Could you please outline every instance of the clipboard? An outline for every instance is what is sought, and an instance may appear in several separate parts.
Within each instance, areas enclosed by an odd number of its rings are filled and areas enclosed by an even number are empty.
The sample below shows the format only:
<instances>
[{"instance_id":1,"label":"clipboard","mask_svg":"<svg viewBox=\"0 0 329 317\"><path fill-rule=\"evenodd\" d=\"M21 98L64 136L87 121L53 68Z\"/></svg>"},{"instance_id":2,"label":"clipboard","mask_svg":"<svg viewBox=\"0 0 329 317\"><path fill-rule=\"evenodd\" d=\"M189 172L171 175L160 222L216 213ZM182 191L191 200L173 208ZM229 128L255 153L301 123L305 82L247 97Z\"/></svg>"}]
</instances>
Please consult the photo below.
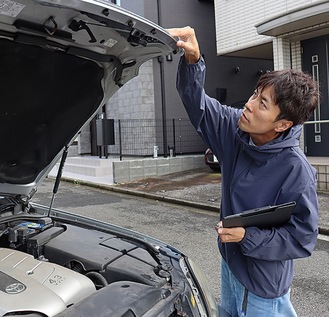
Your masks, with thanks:
<instances>
[{"instance_id":1,"label":"clipboard","mask_svg":"<svg viewBox=\"0 0 329 317\"><path fill-rule=\"evenodd\" d=\"M288 222L295 207L296 203L295 201L291 201L283 204L252 209L236 214L225 217L222 220L222 224L224 228L239 227L247 227L254 226L262 229L267 228L276 227Z\"/></svg>"}]
</instances>

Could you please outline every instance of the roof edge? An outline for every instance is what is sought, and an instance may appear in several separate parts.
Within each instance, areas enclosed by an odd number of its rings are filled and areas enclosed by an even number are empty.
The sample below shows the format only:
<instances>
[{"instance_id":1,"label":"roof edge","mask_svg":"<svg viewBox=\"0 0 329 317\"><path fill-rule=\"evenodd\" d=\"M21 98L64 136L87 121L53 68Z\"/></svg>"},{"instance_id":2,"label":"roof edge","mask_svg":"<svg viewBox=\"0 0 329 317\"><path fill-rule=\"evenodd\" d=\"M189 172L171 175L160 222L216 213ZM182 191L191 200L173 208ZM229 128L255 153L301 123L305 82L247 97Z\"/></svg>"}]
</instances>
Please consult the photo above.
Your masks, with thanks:
<instances>
[{"instance_id":1,"label":"roof edge","mask_svg":"<svg viewBox=\"0 0 329 317\"><path fill-rule=\"evenodd\" d=\"M328 1L320 1L322 2L315 3L295 9L271 18L265 21L259 23L255 25L258 34L261 35L277 36L286 33L295 31L299 29L310 27L328 21L329 15L329 5Z\"/></svg>"}]
</instances>

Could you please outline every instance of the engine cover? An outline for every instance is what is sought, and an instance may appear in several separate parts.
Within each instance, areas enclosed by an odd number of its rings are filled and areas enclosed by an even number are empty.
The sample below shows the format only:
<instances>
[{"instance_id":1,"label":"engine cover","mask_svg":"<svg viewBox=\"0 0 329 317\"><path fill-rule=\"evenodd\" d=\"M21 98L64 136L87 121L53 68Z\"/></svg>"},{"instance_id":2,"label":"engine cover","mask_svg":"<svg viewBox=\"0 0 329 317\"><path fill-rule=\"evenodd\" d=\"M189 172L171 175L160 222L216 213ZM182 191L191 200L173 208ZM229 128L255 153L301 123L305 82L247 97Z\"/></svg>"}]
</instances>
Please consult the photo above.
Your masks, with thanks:
<instances>
[{"instance_id":1,"label":"engine cover","mask_svg":"<svg viewBox=\"0 0 329 317\"><path fill-rule=\"evenodd\" d=\"M55 264L34 259L31 255L15 250L4 248L0 248L0 300L1 304L0 317L9 312L22 312L26 311L33 312L39 312L49 316L53 316L64 310L69 306L85 298L96 291L94 284L90 279L81 274Z\"/></svg>"}]
</instances>

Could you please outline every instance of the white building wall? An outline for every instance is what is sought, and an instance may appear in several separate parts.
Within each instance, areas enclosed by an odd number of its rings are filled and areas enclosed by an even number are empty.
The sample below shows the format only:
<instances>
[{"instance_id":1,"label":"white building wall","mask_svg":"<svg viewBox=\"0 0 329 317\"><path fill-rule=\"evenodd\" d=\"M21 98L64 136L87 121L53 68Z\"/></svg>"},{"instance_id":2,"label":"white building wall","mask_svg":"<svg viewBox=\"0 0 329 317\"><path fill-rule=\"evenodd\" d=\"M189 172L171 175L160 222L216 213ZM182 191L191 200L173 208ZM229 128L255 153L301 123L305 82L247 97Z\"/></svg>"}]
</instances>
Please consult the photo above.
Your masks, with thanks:
<instances>
[{"instance_id":1,"label":"white building wall","mask_svg":"<svg viewBox=\"0 0 329 317\"><path fill-rule=\"evenodd\" d=\"M298 70L302 70L301 50L301 47L300 42L291 42L290 49L291 47L291 68L294 69Z\"/></svg>"},{"instance_id":2,"label":"white building wall","mask_svg":"<svg viewBox=\"0 0 329 317\"><path fill-rule=\"evenodd\" d=\"M291 64L292 64L291 60L290 49L290 41L285 39L279 38L273 38L273 53L274 65L274 69L278 70L279 69L284 69L291 68Z\"/></svg>"},{"instance_id":3,"label":"white building wall","mask_svg":"<svg viewBox=\"0 0 329 317\"><path fill-rule=\"evenodd\" d=\"M272 37L257 34L255 25L268 19L275 17L292 10L304 6L323 1L321 0L255 0L251 1L239 0L214 0L215 8L216 29L217 45L217 53L220 55L266 43L271 41Z\"/></svg>"},{"instance_id":4,"label":"white building wall","mask_svg":"<svg viewBox=\"0 0 329 317\"><path fill-rule=\"evenodd\" d=\"M301 47L300 42L291 42L290 44L291 64L291 68L294 69L298 70L302 70L301 51ZM300 142L299 144L301 149L303 150L304 148L305 142L304 137L304 133L301 133ZM303 128L304 130L304 125Z\"/></svg>"}]
</instances>

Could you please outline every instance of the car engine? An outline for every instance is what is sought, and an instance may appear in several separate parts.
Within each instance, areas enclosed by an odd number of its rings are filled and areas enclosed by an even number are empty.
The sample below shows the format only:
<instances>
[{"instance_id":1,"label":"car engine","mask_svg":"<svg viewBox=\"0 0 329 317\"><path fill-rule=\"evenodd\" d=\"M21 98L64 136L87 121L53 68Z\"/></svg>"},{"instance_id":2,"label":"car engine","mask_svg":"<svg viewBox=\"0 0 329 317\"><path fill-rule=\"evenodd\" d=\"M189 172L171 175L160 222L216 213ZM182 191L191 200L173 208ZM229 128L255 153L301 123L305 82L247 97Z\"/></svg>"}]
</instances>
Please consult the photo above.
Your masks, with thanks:
<instances>
[{"instance_id":1,"label":"car engine","mask_svg":"<svg viewBox=\"0 0 329 317\"><path fill-rule=\"evenodd\" d=\"M1 316L10 311L37 311L49 316L53 316L62 311L67 307L79 301L92 294L96 289L93 282L85 276L50 262L42 261L34 259L33 256L19 251L6 248L0 248L0 300L1 304L0 311Z\"/></svg>"},{"instance_id":2,"label":"car engine","mask_svg":"<svg viewBox=\"0 0 329 317\"><path fill-rule=\"evenodd\" d=\"M153 308L153 314L144 316L176 316L173 300L183 293L186 287L169 258L159 253L154 255L143 243L127 237L67 222L55 221L50 217L30 217L25 215L0 224L0 316L56 317L73 316L89 317L116 316L142 316ZM172 287L176 274L177 280Z\"/></svg>"}]
</instances>

